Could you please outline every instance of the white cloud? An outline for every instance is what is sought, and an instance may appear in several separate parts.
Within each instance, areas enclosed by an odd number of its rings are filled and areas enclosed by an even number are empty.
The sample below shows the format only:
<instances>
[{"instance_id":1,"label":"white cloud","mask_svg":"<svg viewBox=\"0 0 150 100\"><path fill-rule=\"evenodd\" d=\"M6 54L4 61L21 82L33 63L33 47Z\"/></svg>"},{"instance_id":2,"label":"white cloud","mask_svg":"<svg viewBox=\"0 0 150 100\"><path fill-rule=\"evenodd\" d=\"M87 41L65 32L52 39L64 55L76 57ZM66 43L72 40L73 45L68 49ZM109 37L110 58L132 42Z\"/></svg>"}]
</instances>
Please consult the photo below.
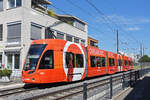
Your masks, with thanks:
<instances>
[{"instance_id":1,"label":"white cloud","mask_svg":"<svg viewBox=\"0 0 150 100\"><path fill-rule=\"evenodd\" d=\"M129 31L135 31L142 30L138 27L130 27L125 30Z\"/></svg>"},{"instance_id":2,"label":"white cloud","mask_svg":"<svg viewBox=\"0 0 150 100\"><path fill-rule=\"evenodd\" d=\"M146 18L142 17L144 18L134 17L135 18L131 17L119 16L120 15L112 14L114 15L104 16L103 15L103 19L100 15L100 17L96 17L96 22L100 23L107 24L111 25L112 27L116 27L116 25L120 27L124 30L129 31L138 31L142 29L138 26L141 24L149 24L150 22L150 18Z\"/></svg>"},{"instance_id":3,"label":"white cloud","mask_svg":"<svg viewBox=\"0 0 150 100\"><path fill-rule=\"evenodd\" d=\"M100 17L96 17L96 22L107 23L113 24L112 23L112 22L117 24L124 25L128 25L139 24L150 23L150 18L132 18L121 16L114 14L112 15L110 15L106 17L107 16L102 16L105 18ZM107 20L106 22L104 19L104 18Z\"/></svg>"}]
</instances>

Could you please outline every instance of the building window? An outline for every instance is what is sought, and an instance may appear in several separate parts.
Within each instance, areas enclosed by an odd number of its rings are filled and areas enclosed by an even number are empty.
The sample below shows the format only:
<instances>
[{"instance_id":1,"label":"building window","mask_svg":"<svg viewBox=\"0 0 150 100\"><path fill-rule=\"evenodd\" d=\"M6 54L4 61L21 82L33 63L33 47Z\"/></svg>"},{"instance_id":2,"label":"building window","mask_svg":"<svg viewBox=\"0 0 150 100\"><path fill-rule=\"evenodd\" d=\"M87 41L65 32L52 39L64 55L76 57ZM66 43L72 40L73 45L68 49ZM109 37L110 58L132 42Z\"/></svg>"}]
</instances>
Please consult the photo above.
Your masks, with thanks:
<instances>
[{"instance_id":1,"label":"building window","mask_svg":"<svg viewBox=\"0 0 150 100\"><path fill-rule=\"evenodd\" d=\"M83 31L84 31L85 27L86 26L82 23L78 21L75 21L74 23L75 27Z\"/></svg>"},{"instance_id":2,"label":"building window","mask_svg":"<svg viewBox=\"0 0 150 100\"><path fill-rule=\"evenodd\" d=\"M16 23L18 24L13 24L6 26L8 27L7 30L7 42L17 42L18 43L19 42L20 44L21 40L21 23Z\"/></svg>"},{"instance_id":3,"label":"building window","mask_svg":"<svg viewBox=\"0 0 150 100\"><path fill-rule=\"evenodd\" d=\"M74 42L77 43L79 43L79 39L78 38L74 38Z\"/></svg>"},{"instance_id":4,"label":"building window","mask_svg":"<svg viewBox=\"0 0 150 100\"><path fill-rule=\"evenodd\" d=\"M50 28L46 28L45 31L45 39L52 39L54 34L54 30L53 32Z\"/></svg>"},{"instance_id":5,"label":"building window","mask_svg":"<svg viewBox=\"0 0 150 100\"><path fill-rule=\"evenodd\" d=\"M7 68L10 69L20 69L20 54L18 53L8 53L6 54L7 56Z\"/></svg>"},{"instance_id":6,"label":"building window","mask_svg":"<svg viewBox=\"0 0 150 100\"><path fill-rule=\"evenodd\" d=\"M12 60L13 54L8 54L7 57L7 67L8 69L12 69L12 65L13 61Z\"/></svg>"},{"instance_id":7,"label":"building window","mask_svg":"<svg viewBox=\"0 0 150 100\"><path fill-rule=\"evenodd\" d=\"M3 11L3 0L0 0L0 11Z\"/></svg>"},{"instance_id":8,"label":"building window","mask_svg":"<svg viewBox=\"0 0 150 100\"><path fill-rule=\"evenodd\" d=\"M41 35L42 27L39 25L35 24L31 24L31 40L37 40L41 39Z\"/></svg>"},{"instance_id":9,"label":"building window","mask_svg":"<svg viewBox=\"0 0 150 100\"><path fill-rule=\"evenodd\" d=\"M2 39L3 37L3 25L1 23L0 28L0 41L4 40Z\"/></svg>"},{"instance_id":10,"label":"building window","mask_svg":"<svg viewBox=\"0 0 150 100\"><path fill-rule=\"evenodd\" d=\"M22 0L8 0L8 9L11 8L20 7L22 4Z\"/></svg>"},{"instance_id":11,"label":"building window","mask_svg":"<svg viewBox=\"0 0 150 100\"><path fill-rule=\"evenodd\" d=\"M64 41L64 34L63 33L59 33L58 31L57 35L57 39L63 39Z\"/></svg>"},{"instance_id":12,"label":"building window","mask_svg":"<svg viewBox=\"0 0 150 100\"><path fill-rule=\"evenodd\" d=\"M14 58L15 62L14 61L15 65L14 68L17 69L19 69L20 63L20 54L14 54L15 60Z\"/></svg>"},{"instance_id":13,"label":"building window","mask_svg":"<svg viewBox=\"0 0 150 100\"><path fill-rule=\"evenodd\" d=\"M68 35L67 34L66 39L67 41L71 41L72 43L72 36Z\"/></svg>"},{"instance_id":14,"label":"building window","mask_svg":"<svg viewBox=\"0 0 150 100\"><path fill-rule=\"evenodd\" d=\"M18 7L22 5L22 0L16 0L16 7Z\"/></svg>"},{"instance_id":15,"label":"building window","mask_svg":"<svg viewBox=\"0 0 150 100\"><path fill-rule=\"evenodd\" d=\"M95 42L91 40L90 41L90 46L95 46Z\"/></svg>"},{"instance_id":16,"label":"building window","mask_svg":"<svg viewBox=\"0 0 150 100\"><path fill-rule=\"evenodd\" d=\"M85 40L81 40L81 44L85 45Z\"/></svg>"},{"instance_id":17,"label":"building window","mask_svg":"<svg viewBox=\"0 0 150 100\"><path fill-rule=\"evenodd\" d=\"M2 67L2 55L0 53L0 70Z\"/></svg>"}]
</instances>

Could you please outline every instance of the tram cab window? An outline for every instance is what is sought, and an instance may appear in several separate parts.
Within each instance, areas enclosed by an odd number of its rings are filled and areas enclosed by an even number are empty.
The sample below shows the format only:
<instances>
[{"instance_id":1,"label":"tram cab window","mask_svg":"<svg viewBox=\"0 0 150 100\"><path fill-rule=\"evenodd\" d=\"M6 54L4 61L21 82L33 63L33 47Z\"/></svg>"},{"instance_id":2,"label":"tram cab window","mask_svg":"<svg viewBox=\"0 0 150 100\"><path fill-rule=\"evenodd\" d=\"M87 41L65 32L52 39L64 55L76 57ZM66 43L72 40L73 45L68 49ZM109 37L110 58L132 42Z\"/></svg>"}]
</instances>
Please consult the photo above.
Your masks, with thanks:
<instances>
[{"instance_id":1,"label":"tram cab window","mask_svg":"<svg viewBox=\"0 0 150 100\"><path fill-rule=\"evenodd\" d=\"M66 67L69 68L69 61L72 60L72 64L74 68L75 67L74 54L71 52L66 52L65 57L66 55L66 60L65 58L66 62Z\"/></svg>"},{"instance_id":2,"label":"tram cab window","mask_svg":"<svg viewBox=\"0 0 150 100\"><path fill-rule=\"evenodd\" d=\"M54 67L54 62L53 55L53 51L49 50L47 51L46 51L42 58L40 62L39 69L53 69Z\"/></svg>"},{"instance_id":3,"label":"tram cab window","mask_svg":"<svg viewBox=\"0 0 150 100\"><path fill-rule=\"evenodd\" d=\"M102 57L102 67L105 67L105 57Z\"/></svg>"},{"instance_id":4,"label":"tram cab window","mask_svg":"<svg viewBox=\"0 0 150 100\"><path fill-rule=\"evenodd\" d=\"M97 63L97 67L101 67L102 63L101 57L96 57Z\"/></svg>"},{"instance_id":5,"label":"tram cab window","mask_svg":"<svg viewBox=\"0 0 150 100\"><path fill-rule=\"evenodd\" d=\"M83 55L81 54L76 54L76 67L81 68L83 67L84 60L83 59Z\"/></svg>"},{"instance_id":6,"label":"tram cab window","mask_svg":"<svg viewBox=\"0 0 150 100\"><path fill-rule=\"evenodd\" d=\"M96 67L96 61L95 56L90 56L91 67Z\"/></svg>"}]
</instances>

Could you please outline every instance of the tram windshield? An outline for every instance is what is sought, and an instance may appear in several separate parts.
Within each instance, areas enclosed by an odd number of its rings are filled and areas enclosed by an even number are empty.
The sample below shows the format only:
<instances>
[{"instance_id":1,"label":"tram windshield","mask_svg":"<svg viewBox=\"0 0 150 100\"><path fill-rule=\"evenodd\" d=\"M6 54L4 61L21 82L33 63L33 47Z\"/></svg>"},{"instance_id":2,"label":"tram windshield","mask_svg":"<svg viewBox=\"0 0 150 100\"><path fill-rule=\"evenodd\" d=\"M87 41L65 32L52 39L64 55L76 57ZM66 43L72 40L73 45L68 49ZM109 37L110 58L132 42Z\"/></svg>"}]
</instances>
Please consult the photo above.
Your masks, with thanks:
<instances>
[{"instance_id":1,"label":"tram windshield","mask_svg":"<svg viewBox=\"0 0 150 100\"><path fill-rule=\"evenodd\" d=\"M34 71L35 70L39 59L42 53L46 46L46 44L34 44L32 45L31 45L26 58L24 68L25 71L29 70L33 70Z\"/></svg>"}]
</instances>

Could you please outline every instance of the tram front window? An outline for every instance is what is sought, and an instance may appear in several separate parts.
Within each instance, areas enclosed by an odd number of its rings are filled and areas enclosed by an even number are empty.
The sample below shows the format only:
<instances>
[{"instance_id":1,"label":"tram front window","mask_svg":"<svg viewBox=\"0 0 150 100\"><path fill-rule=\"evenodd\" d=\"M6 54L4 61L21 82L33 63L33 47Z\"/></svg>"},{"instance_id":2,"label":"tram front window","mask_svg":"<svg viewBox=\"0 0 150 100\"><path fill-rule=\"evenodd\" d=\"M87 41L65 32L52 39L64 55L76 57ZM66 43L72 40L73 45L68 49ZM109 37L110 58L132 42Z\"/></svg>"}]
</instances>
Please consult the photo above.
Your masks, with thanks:
<instances>
[{"instance_id":1,"label":"tram front window","mask_svg":"<svg viewBox=\"0 0 150 100\"><path fill-rule=\"evenodd\" d=\"M28 55L27 55L24 67L25 72L26 71L31 70L35 70L39 59L42 53L46 46L46 44L35 44L31 45L31 46L28 52Z\"/></svg>"}]
</instances>

